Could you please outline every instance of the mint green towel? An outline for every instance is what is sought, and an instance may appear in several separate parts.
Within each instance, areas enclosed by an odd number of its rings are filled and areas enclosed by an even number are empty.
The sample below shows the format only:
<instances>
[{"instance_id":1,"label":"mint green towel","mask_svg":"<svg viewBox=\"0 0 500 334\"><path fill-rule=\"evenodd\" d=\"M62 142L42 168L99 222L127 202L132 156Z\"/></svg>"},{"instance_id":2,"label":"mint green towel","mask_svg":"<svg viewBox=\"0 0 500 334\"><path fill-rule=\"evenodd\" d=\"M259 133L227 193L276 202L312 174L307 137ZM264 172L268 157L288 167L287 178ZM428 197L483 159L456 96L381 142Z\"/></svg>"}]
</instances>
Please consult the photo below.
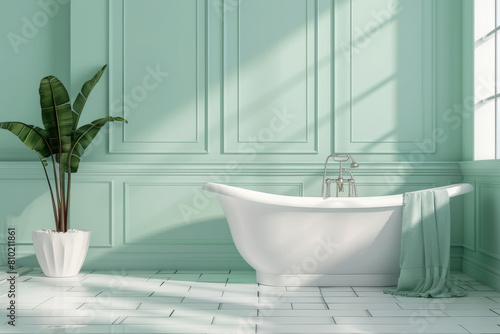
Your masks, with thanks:
<instances>
[{"instance_id":1,"label":"mint green towel","mask_svg":"<svg viewBox=\"0 0 500 334\"><path fill-rule=\"evenodd\" d=\"M405 193L403 199L402 230L400 264L401 271L396 290L387 290L383 292L395 295L414 297L455 297L466 296L465 292L461 291L449 281L450 247L450 214L449 197L446 190L429 190L427 191Z\"/></svg>"}]
</instances>

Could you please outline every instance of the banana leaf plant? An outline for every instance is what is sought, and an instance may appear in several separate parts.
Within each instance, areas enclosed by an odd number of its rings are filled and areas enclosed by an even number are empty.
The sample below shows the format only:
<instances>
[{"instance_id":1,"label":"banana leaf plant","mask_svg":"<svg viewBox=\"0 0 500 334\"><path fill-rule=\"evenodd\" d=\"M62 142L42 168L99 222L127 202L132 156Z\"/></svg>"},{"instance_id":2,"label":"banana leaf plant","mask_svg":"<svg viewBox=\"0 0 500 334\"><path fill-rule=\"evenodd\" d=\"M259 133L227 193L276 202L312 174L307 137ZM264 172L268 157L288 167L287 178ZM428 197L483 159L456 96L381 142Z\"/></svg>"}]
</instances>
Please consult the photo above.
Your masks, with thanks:
<instances>
[{"instance_id":1,"label":"banana leaf plant","mask_svg":"<svg viewBox=\"0 0 500 334\"><path fill-rule=\"evenodd\" d=\"M6 129L14 134L29 148L36 152L42 164L50 192L56 228L57 232L68 232L71 185L71 174L77 172L82 155L103 126L110 122L118 121L128 123L124 118L110 116L98 119L88 124L78 127L79 120L90 93L101 77L107 66L106 64L88 81L82 87L72 107L68 93L63 84L54 76L47 76L41 80L39 90L41 109L41 114L44 128L19 122L0 122L0 129ZM53 186L47 171L48 162L47 158L51 160L54 177Z\"/></svg>"}]
</instances>

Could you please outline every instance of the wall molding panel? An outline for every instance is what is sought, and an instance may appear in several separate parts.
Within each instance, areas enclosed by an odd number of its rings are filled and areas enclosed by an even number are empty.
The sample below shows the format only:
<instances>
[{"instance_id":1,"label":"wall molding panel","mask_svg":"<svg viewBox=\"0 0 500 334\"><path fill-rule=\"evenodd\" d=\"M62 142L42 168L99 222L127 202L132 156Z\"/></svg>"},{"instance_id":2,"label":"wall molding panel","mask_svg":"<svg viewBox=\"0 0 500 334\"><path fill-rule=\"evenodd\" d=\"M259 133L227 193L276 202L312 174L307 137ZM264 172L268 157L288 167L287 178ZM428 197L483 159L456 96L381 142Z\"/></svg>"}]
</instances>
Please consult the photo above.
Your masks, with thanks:
<instances>
[{"instance_id":1,"label":"wall molding panel","mask_svg":"<svg viewBox=\"0 0 500 334\"><path fill-rule=\"evenodd\" d=\"M436 153L436 138L434 93L435 87L435 3L428 1L414 2L403 0L397 10L390 11L386 1L370 1L370 6L367 1L350 0L336 7L335 24L335 48L340 56L335 59L335 101L334 146L336 152L388 154L395 154L421 152ZM412 74L407 71L406 66L414 68ZM373 58L379 59L379 63L374 66ZM411 92L411 95L404 96L404 92ZM415 61L407 64L400 64L405 62Z\"/></svg>"},{"instance_id":2,"label":"wall molding panel","mask_svg":"<svg viewBox=\"0 0 500 334\"><path fill-rule=\"evenodd\" d=\"M49 191L45 179L37 177L37 173L17 178L9 178L4 175L0 178L0 185L2 189L10 189L9 197L2 200L0 219L0 226L14 226L17 231L17 242L22 245L32 245L31 231L39 229L55 229L55 226ZM92 230L90 248L113 248L115 199L112 180L101 180L97 177L89 177L84 179L74 178L71 193L72 197L69 228Z\"/></svg>"},{"instance_id":3,"label":"wall molding panel","mask_svg":"<svg viewBox=\"0 0 500 334\"><path fill-rule=\"evenodd\" d=\"M144 182L138 183L124 182L124 244L137 245L198 245L202 244L233 245L232 237L228 232L224 214L212 195L203 191L202 188L205 182ZM277 182L262 183L258 182L227 182L227 184L259 191L288 195L303 196L304 188L303 183Z\"/></svg>"},{"instance_id":4,"label":"wall molding panel","mask_svg":"<svg viewBox=\"0 0 500 334\"><path fill-rule=\"evenodd\" d=\"M317 51L318 31L318 0L279 0L271 2L264 0L255 0L231 10L227 10L228 3L224 1L223 40L223 110L222 149L224 154L246 154L252 149L257 155L281 154L318 154L318 130L317 89L318 67ZM299 59L289 65L294 71L281 69L275 65L292 58L283 57L286 52ZM252 20L250 16L259 15L260 20ZM287 15L278 13L283 9L287 10ZM281 31L281 26L287 26L289 30ZM253 58L260 59L257 64ZM243 14L240 8L246 8ZM258 39L254 34L258 30Z\"/></svg>"},{"instance_id":5,"label":"wall molding panel","mask_svg":"<svg viewBox=\"0 0 500 334\"><path fill-rule=\"evenodd\" d=\"M124 182L124 244L137 245L177 245L181 244L190 245L210 244L229 245L233 244L231 237L228 233L222 233L223 239L219 232L213 236L211 232L225 230L225 222L223 213L217 206L212 204L207 195L201 189L204 183L198 183L188 182L184 183L174 182L144 182L138 183ZM194 221L190 219L193 212L198 213Z\"/></svg>"},{"instance_id":6,"label":"wall molding panel","mask_svg":"<svg viewBox=\"0 0 500 334\"><path fill-rule=\"evenodd\" d=\"M72 197L73 197L72 203L77 203L76 208L71 208L71 221L70 228L81 228L90 229L92 234L91 238L90 247L95 248L111 248L114 246L115 222L115 205L114 180L93 181L89 180L75 180L73 183ZM90 206L93 210L87 210ZM109 218L106 221L105 217Z\"/></svg>"},{"instance_id":7,"label":"wall molding panel","mask_svg":"<svg viewBox=\"0 0 500 334\"><path fill-rule=\"evenodd\" d=\"M141 21L143 3L139 0L109 1L109 13L110 39L109 58L114 65L109 83L110 99L110 116L123 116L130 121L128 125L112 128L109 132L110 148L108 153L133 154L208 154L208 77L207 56L210 43L208 29L209 13L207 2L202 0L187 0L180 2L153 0L154 6L159 8L153 14L158 18L151 17L139 27L132 23ZM144 57L144 53L154 49L157 54L153 57ZM180 24L183 28L168 25L169 20L175 24ZM183 53L175 56L178 49L182 49ZM190 70L182 72L182 68Z\"/></svg>"},{"instance_id":8,"label":"wall molding panel","mask_svg":"<svg viewBox=\"0 0 500 334\"><path fill-rule=\"evenodd\" d=\"M500 198L500 183L486 182L476 182L476 210L477 246L477 251L494 258L500 261L500 247L498 241L498 236L500 236L500 228L498 224L500 220L500 213L497 198Z\"/></svg>"}]
</instances>

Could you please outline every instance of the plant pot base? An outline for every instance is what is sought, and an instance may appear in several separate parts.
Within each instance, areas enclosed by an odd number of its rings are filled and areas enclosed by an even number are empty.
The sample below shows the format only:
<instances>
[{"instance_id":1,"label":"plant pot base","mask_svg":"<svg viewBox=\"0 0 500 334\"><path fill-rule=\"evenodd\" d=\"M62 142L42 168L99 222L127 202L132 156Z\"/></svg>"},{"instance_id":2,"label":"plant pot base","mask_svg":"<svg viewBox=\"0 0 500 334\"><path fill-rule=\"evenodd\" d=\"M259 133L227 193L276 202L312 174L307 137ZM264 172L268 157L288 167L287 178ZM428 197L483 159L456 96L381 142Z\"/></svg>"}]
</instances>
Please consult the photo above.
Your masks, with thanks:
<instances>
[{"instance_id":1,"label":"plant pot base","mask_svg":"<svg viewBox=\"0 0 500 334\"><path fill-rule=\"evenodd\" d=\"M68 232L56 232L53 230L40 230L32 232L33 241L33 245L35 249L35 254L44 274L48 277L60 278L65 277L72 277L78 275L83 264L88 250L90 238L90 231L80 230L68 230Z\"/></svg>"}]
</instances>

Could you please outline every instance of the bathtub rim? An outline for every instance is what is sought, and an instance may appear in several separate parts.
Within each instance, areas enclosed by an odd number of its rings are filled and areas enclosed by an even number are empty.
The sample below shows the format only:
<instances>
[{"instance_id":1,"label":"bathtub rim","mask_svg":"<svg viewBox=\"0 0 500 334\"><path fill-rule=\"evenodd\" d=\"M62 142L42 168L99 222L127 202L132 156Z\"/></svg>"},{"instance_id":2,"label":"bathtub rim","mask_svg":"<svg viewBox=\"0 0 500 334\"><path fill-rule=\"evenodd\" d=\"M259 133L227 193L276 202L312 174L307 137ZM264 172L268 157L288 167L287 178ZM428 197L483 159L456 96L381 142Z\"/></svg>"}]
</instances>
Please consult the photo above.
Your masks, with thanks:
<instances>
[{"instance_id":1,"label":"bathtub rim","mask_svg":"<svg viewBox=\"0 0 500 334\"><path fill-rule=\"evenodd\" d=\"M306 197L277 195L217 183L209 182L204 185L202 189L217 194L237 198L257 203L290 207L303 208L341 208L345 209L356 208L370 208L393 207L402 206L403 200L403 194L390 195L386 196L360 197L332 197L328 198L316 197ZM421 190L418 191L446 189L450 198L468 193L473 191L473 185L466 183L448 185Z\"/></svg>"}]
</instances>

